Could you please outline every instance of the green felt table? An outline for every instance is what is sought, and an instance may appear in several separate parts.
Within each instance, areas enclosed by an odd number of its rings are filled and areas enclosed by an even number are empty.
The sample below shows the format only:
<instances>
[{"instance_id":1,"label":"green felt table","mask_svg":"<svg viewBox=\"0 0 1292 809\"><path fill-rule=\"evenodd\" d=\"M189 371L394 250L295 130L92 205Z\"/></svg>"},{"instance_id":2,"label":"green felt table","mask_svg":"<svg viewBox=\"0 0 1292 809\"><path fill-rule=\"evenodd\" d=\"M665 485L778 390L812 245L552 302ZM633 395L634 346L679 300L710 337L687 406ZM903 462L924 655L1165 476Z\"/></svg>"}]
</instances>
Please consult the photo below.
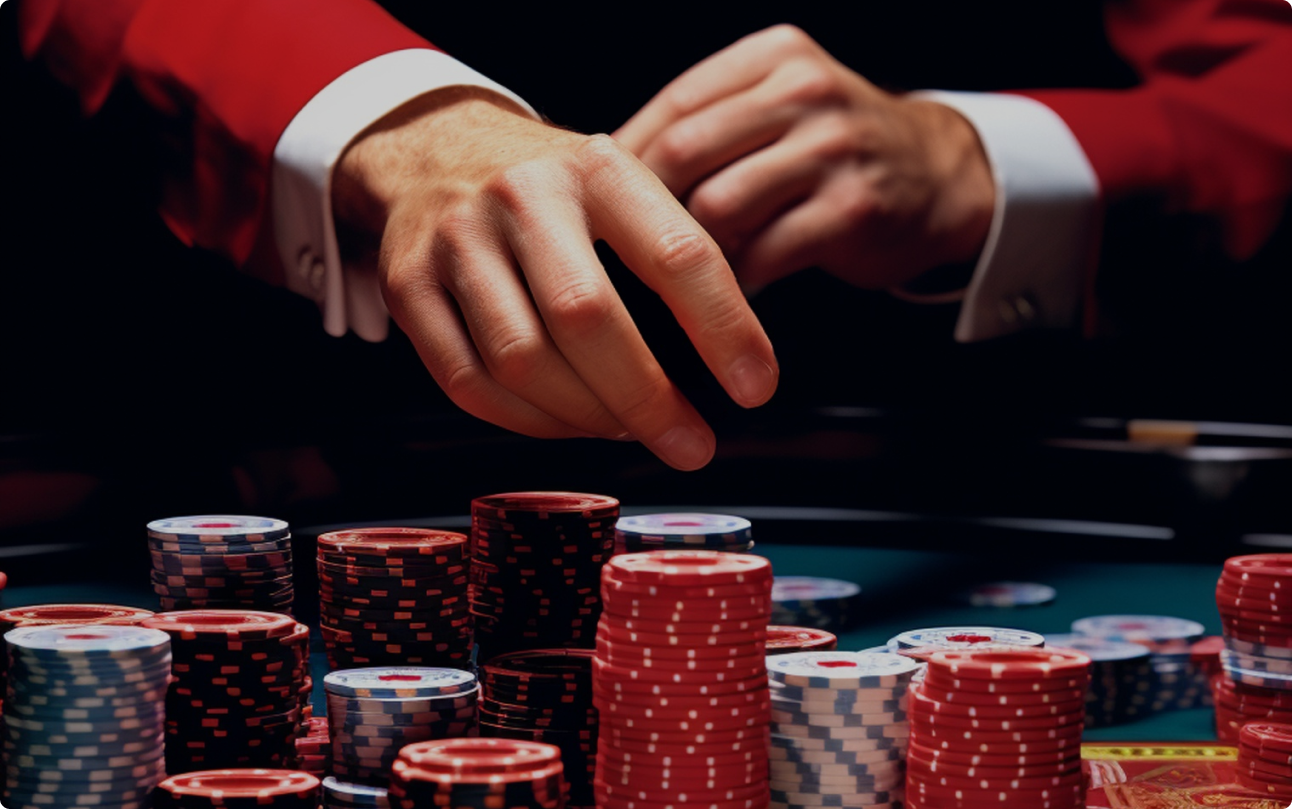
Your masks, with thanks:
<instances>
[{"instance_id":1,"label":"green felt table","mask_svg":"<svg viewBox=\"0 0 1292 809\"><path fill-rule=\"evenodd\" d=\"M806 544L760 543L756 551L769 558L778 574L833 577L853 581L863 586L860 613L854 626L840 634L840 649L860 649L880 645L905 629L954 625L1004 626L1046 633L1067 632L1073 620L1084 616L1109 613L1171 615L1200 621L1210 634L1219 634L1219 620L1213 600L1219 565L1163 562L1062 562L994 557L980 553L955 553ZM155 609L158 603L148 587L145 571L136 576L105 575L104 579L67 583L26 584L16 576L0 597L5 607L58 602L106 602ZM1210 708L1160 714L1128 725L1088 731L1086 738L1092 741L1200 741L1214 739ZM1006 609L968 606L953 598L956 591L969 585L999 580L1044 582L1058 589L1058 599L1045 606ZM320 641L314 640L315 709L321 709L321 680L327 668ZM297 590L298 613L308 620L310 593Z\"/></svg>"}]
</instances>

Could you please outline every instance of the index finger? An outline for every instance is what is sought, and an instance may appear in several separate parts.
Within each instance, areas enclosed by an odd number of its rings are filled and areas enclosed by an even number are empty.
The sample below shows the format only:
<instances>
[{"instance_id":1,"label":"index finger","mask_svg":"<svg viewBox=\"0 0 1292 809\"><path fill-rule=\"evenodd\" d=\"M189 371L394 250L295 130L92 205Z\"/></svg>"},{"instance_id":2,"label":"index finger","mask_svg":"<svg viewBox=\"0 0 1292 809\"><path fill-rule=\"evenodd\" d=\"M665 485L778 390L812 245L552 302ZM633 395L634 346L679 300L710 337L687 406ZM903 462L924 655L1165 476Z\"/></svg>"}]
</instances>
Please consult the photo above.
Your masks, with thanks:
<instances>
[{"instance_id":1,"label":"index finger","mask_svg":"<svg viewBox=\"0 0 1292 809\"><path fill-rule=\"evenodd\" d=\"M768 51L780 48L780 39L789 40L795 37L794 29L784 26L752 34L697 63L667 85L613 135L618 140L638 155L671 124L721 99L754 86L769 74L779 62Z\"/></svg>"},{"instance_id":2,"label":"index finger","mask_svg":"<svg viewBox=\"0 0 1292 809\"><path fill-rule=\"evenodd\" d=\"M638 161L609 161L588 179L589 214L594 236L604 239L636 274L664 300L713 374L736 402L748 408L764 404L775 392L779 371L771 343L745 298L730 267L713 239L696 223L656 176Z\"/></svg>"}]
</instances>

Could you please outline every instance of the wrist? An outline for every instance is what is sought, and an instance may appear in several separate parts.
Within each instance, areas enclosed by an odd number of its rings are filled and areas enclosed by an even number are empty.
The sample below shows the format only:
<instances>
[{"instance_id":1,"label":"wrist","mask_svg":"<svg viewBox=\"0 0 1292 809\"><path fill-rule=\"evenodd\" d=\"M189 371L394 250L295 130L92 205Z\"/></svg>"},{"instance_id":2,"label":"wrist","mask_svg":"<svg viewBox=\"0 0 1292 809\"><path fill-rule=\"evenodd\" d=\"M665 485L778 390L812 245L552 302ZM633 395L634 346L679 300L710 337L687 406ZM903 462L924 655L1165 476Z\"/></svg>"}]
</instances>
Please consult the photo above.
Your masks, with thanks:
<instances>
[{"instance_id":1,"label":"wrist","mask_svg":"<svg viewBox=\"0 0 1292 809\"><path fill-rule=\"evenodd\" d=\"M903 101L922 122L926 163L929 167L934 191L928 216L928 234L938 248L939 265L974 264L984 248L995 211L996 187L989 160L976 130L968 120L953 108L933 101L911 99Z\"/></svg>"},{"instance_id":2,"label":"wrist","mask_svg":"<svg viewBox=\"0 0 1292 809\"><path fill-rule=\"evenodd\" d=\"M429 180L444 180L448 168L461 169L465 151L479 147L478 136L512 122L536 125L530 116L506 97L481 87L455 86L424 93L383 117L359 134L346 149L334 170L331 192L334 218L348 229L380 235L393 204L413 187ZM452 193L445 187L440 188L443 203L452 203Z\"/></svg>"}]
</instances>

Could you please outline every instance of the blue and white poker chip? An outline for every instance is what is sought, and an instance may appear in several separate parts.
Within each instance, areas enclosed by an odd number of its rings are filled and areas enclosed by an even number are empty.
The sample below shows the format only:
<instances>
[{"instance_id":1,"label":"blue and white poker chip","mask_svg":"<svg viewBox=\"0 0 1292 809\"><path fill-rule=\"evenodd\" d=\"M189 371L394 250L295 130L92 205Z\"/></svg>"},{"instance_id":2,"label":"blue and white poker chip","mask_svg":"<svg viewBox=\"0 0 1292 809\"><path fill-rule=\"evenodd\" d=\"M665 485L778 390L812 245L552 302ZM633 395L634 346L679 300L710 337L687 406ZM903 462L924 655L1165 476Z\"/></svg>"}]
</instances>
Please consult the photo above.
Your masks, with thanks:
<instances>
[{"instance_id":1,"label":"blue and white poker chip","mask_svg":"<svg viewBox=\"0 0 1292 809\"><path fill-rule=\"evenodd\" d=\"M154 538L182 542L226 541L230 539L243 539L249 542L267 542L280 539L289 532L289 523L277 519L240 515L198 515L192 516L155 520L146 524L149 535Z\"/></svg>"},{"instance_id":2,"label":"blue and white poker chip","mask_svg":"<svg viewBox=\"0 0 1292 809\"><path fill-rule=\"evenodd\" d=\"M889 642L890 647L896 650L927 648L955 650L982 649L994 646L1044 647L1046 638L1038 633L1009 628L978 626L955 626L916 629L900 633Z\"/></svg>"},{"instance_id":3,"label":"blue and white poker chip","mask_svg":"<svg viewBox=\"0 0 1292 809\"><path fill-rule=\"evenodd\" d=\"M769 678L780 685L808 688L838 689L843 688L894 688L908 683L919 666L918 662L899 655L871 654L855 652L834 651L830 652L803 652L774 656L767 659Z\"/></svg>"},{"instance_id":4,"label":"blue and white poker chip","mask_svg":"<svg viewBox=\"0 0 1292 809\"><path fill-rule=\"evenodd\" d=\"M344 697L391 699L421 699L442 696L451 696L478 689L476 676L460 669L424 667L375 667L334 671L324 677L324 686L326 693Z\"/></svg>"},{"instance_id":5,"label":"blue and white poker chip","mask_svg":"<svg viewBox=\"0 0 1292 809\"><path fill-rule=\"evenodd\" d=\"M1081 635L1146 644L1152 649L1156 646L1168 646L1161 651L1178 651L1181 643L1186 645L1201 638L1206 633L1203 625L1195 621L1169 616L1141 615L1101 615L1078 619L1072 623L1072 632Z\"/></svg>"},{"instance_id":6,"label":"blue and white poker chip","mask_svg":"<svg viewBox=\"0 0 1292 809\"><path fill-rule=\"evenodd\" d=\"M1045 605L1054 602L1057 596L1057 590L1053 587L1045 584L1026 582L995 582L976 586L963 594L962 599L971 606L978 607L1008 608Z\"/></svg>"},{"instance_id":7,"label":"blue and white poker chip","mask_svg":"<svg viewBox=\"0 0 1292 809\"><path fill-rule=\"evenodd\" d=\"M620 517L615 526L617 534L629 539L653 541L663 544L709 545L748 542L752 537L752 526L749 520L735 516L701 513L662 513Z\"/></svg>"}]
</instances>

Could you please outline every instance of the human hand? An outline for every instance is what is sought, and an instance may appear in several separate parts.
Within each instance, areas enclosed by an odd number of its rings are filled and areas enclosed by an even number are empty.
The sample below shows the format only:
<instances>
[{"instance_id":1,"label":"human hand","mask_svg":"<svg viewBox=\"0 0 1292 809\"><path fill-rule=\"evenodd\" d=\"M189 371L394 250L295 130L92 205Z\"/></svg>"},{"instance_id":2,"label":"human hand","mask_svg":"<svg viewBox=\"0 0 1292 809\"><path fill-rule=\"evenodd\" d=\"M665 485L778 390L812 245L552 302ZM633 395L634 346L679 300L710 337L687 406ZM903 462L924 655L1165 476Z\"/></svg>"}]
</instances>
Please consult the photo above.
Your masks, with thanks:
<instances>
[{"instance_id":1,"label":"human hand","mask_svg":"<svg viewBox=\"0 0 1292 809\"><path fill-rule=\"evenodd\" d=\"M933 267L971 261L981 252L992 217L996 189L985 153L972 126L954 110L936 103L899 97L882 91L834 59L804 32L791 26L776 26L747 37L694 66L663 89L614 135L662 179L722 248L744 286L754 288L813 265L866 288L899 286Z\"/></svg>"},{"instance_id":2,"label":"human hand","mask_svg":"<svg viewBox=\"0 0 1292 809\"><path fill-rule=\"evenodd\" d=\"M610 137L574 134L533 120L497 95L469 88L450 88L427 95L386 117L349 147L334 172L333 203L338 225L379 238L377 269L384 298L395 321L409 335L432 376L456 404L473 415L518 432L540 437L597 436L637 439L675 468L696 469L708 463L715 449L712 431L663 371L639 333L594 253L594 242L603 239L670 308L713 373L736 402L749 408L763 403L774 393L779 373L772 348L718 248L653 174Z\"/></svg>"}]
</instances>

